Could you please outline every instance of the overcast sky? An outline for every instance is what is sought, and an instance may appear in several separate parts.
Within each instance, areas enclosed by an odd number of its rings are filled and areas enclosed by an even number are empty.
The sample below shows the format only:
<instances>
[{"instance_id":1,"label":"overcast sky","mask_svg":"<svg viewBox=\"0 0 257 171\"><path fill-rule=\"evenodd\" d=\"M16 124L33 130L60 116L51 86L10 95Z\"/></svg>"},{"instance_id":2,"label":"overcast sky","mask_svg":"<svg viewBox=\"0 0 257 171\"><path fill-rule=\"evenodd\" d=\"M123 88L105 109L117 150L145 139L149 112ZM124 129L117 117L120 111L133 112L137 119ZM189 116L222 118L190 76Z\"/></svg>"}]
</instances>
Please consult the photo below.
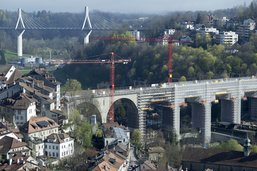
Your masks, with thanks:
<instances>
[{"instance_id":1,"label":"overcast sky","mask_svg":"<svg viewBox=\"0 0 257 171\"><path fill-rule=\"evenodd\" d=\"M238 5L248 5L253 0L0 0L0 9L5 9L14 11L21 7L25 11L29 12L33 11L44 10L56 12L82 12L85 5L89 6L90 10L95 9L103 11L115 12L130 13L154 13L175 11L194 10L209 10L220 9L231 8Z\"/></svg>"}]
</instances>

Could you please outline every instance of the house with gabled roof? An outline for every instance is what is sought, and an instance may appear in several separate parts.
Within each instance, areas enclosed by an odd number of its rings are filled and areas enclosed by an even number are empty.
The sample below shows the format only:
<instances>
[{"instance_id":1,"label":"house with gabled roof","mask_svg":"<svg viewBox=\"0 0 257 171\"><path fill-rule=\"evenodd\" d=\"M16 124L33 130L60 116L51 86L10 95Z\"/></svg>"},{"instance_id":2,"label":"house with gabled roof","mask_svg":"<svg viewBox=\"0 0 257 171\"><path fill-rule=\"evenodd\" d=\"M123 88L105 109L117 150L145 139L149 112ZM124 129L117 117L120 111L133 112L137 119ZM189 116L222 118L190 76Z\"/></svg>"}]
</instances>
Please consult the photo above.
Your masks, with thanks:
<instances>
[{"instance_id":1,"label":"house with gabled roof","mask_svg":"<svg viewBox=\"0 0 257 171\"><path fill-rule=\"evenodd\" d=\"M2 160L8 160L17 155L29 156L31 151L29 147L28 148L27 143L18 141L17 139L11 137L5 136L0 141L0 156Z\"/></svg>"},{"instance_id":2,"label":"house with gabled roof","mask_svg":"<svg viewBox=\"0 0 257 171\"><path fill-rule=\"evenodd\" d=\"M21 127L21 131L24 135L25 139L30 140L28 139L38 138L44 140L46 139L46 137L53 133L58 133L59 127L59 125L53 120L49 118L44 116L45 117L31 117L30 120Z\"/></svg>"},{"instance_id":3,"label":"house with gabled roof","mask_svg":"<svg viewBox=\"0 0 257 171\"><path fill-rule=\"evenodd\" d=\"M6 136L16 139L19 141L22 141L22 138L19 133L18 129L12 129L9 127L7 122L2 120L1 122L0 120L0 139L4 138Z\"/></svg>"},{"instance_id":4,"label":"house with gabled roof","mask_svg":"<svg viewBox=\"0 0 257 171\"><path fill-rule=\"evenodd\" d=\"M106 153L100 162L94 167L92 171L123 171L127 171L128 167L128 164L125 159L116 154L112 152L106 152Z\"/></svg>"},{"instance_id":5,"label":"house with gabled roof","mask_svg":"<svg viewBox=\"0 0 257 171\"><path fill-rule=\"evenodd\" d=\"M53 88L55 90L53 96L56 103L55 106L56 104L56 109L58 109L59 110L61 106L60 105L60 83L56 81L56 80L53 75L49 74L45 69L39 68L41 69L35 69L28 73L27 76L29 76L37 80L41 80L44 84L46 86Z\"/></svg>"},{"instance_id":6,"label":"house with gabled roof","mask_svg":"<svg viewBox=\"0 0 257 171\"><path fill-rule=\"evenodd\" d=\"M11 98L7 98L3 100L1 100L0 105L0 114L1 112L2 116L6 116L10 121L10 117L14 123L18 126L21 126L26 122L33 116L36 116L36 104L37 100L32 97L22 93L14 96Z\"/></svg>"}]
</instances>

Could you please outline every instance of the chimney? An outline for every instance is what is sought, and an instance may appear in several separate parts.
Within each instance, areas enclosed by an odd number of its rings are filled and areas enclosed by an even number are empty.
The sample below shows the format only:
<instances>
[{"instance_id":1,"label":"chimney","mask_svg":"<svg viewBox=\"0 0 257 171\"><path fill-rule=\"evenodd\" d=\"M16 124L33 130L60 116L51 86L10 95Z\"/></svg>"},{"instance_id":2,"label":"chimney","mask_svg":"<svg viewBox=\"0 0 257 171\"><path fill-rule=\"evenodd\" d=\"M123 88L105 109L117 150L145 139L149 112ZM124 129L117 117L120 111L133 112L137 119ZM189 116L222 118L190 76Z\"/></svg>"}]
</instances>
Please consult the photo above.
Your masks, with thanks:
<instances>
[{"instance_id":1,"label":"chimney","mask_svg":"<svg viewBox=\"0 0 257 171\"><path fill-rule=\"evenodd\" d=\"M249 138L248 139L248 135L244 142L243 149L244 147L244 157L248 157L250 155L251 149L250 150L251 146L251 142Z\"/></svg>"}]
</instances>

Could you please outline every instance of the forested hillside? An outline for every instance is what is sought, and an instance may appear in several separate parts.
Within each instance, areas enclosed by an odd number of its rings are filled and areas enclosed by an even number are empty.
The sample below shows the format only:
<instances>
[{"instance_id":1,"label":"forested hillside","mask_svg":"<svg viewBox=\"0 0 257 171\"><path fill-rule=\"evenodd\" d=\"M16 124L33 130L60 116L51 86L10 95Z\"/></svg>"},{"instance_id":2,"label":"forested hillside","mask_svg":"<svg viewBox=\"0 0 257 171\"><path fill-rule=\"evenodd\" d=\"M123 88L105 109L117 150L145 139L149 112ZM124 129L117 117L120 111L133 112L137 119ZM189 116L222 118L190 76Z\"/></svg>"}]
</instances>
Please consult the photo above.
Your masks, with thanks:
<instances>
[{"instance_id":1,"label":"forested hillside","mask_svg":"<svg viewBox=\"0 0 257 171\"><path fill-rule=\"evenodd\" d=\"M147 28L146 32L142 33L144 37L154 38L162 36L164 29L172 28L176 29L174 39L178 39L184 35L190 35L194 41L193 45L173 46L173 81L203 79L220 78L255 75L257 68L257 37L253 34L247 43L237 44L229 49L221 45L217 45L206 36L204 37L196 33L190 33L181 26L182 21L193 21L197 24L206 24L209 13L217 17L221 17L225 16L238 23L242 23L243 20L250 18L256 21L257 17L257 3L253 2L249 7L241 6L230 9L213 11L179 12L173 12L168 14L158 15L134 14L136 15L107 13L96 11L91 14L101 16L121 25L123 29L119 30L115 34L128 36L125 28ZM91 42L86 48L82 44L85 32L59 31L26 31L24 35L24 53L27 54L39 55L47 59L51 54L53 58L65 58L82 59L97 55L114 52L125 58L131 58L132 62L126 65L117 64L115 76L116 86L120 87L132 85L158 83L167 81L167 72L168 48L157 43L151 42L140 43L133 41L95 41L93 37L113 35L115 33L107 32L93 32L91 38ZM64 83L67 79L74 78L79 80L84 88L93 87L109 87L109 65L84 65L68 65L58 69L55 73L58 79ZM72 22L79 26L81 22L78 18L83 19L83 13L72 14L70 13L54 13L47 11L39 11L29 14L39 20L52 26L60 24L69 26ZM0 31L0 49L5 50L16 51L16 41L17 32L13 31ZM15 24L17 13L0 10L0 26L12 25ZM220 31L224 30L224 27L219 27ZM3 53L0 58L4 58Z\"/></svg>"},{"instance_id":2,"label":"forested hillside","mask_svg":"<svg viewBox=\"0 0 257 171\"><path fill-rule=\"evenodd\" d=\"M201 48L203 47L195 48L184 46L173 46L173 81L186 80L222 78L256 75L257 69L257 36L252 36L252 37L250 42L243 45L238 45L234 47L238 51L226 50L223 45L211 45L206 49ZM168 50L167 46L155 45L149 45L149 43L143 43L116 41L100 41L86 47L83 51L79 51L76 56L85 58L93 56L95 54L105 54L113 51L114 52L126 58L131 58L132 62L126 65L116 64L116 86L126 86L138 84L147 84L158 83L167 81L167 70ZM109 77L109 66L96 64L95 65L79 64L77 65L66 65L65 67L58 69L55 73L62 82L69 78L74 78L79 80L82 84L84 88L89 87L96 87L97 84L107 82L106 86L108 87Z\"/></svg>"}]
</instances>

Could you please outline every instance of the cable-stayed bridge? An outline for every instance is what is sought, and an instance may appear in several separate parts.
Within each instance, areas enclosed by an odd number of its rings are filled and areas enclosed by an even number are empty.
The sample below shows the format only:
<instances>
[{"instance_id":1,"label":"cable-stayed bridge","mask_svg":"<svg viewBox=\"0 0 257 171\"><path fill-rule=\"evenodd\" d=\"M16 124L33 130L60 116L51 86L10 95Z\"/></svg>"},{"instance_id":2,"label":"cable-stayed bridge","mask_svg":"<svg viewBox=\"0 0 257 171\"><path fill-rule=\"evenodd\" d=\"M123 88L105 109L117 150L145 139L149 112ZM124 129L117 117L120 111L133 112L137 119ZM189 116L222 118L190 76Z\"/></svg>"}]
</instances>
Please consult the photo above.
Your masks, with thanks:
<instances>
[{"instance_id":1,"label":"cable-stayed bridge","mask_svg":"<svg viewBox=\"0 0 257 171\"><path fill-rule=\"evenodd\" d=\"M104 14L96 12L90 13L90 18L89 16L89 12L88 7L85 7L85 13L83 14L73 14L73 16L68 16L67 20L65 21L58 20L58 13L55 18L51 18L56 20L53 24L53 22L49 23L49 21L42 21L42 16L38 16L37 14L33 13L27 13L21 9L18 9L17 16L17 20L14 22L10 23L9 22L7 26L0 26L0 30L54 30L113 30L117 29L117 30L121 28L121 25L116 22L111 18L107 16L104 16ZM67 15L69 15L68 12Z\"/></svg>"},{"instance_id":2,"label":"cable-stayed bridge","mask_svg":"<svg viewBox=\"0 0 257 171\"><path fill-rule=\"evenodd\" d=\"M111 18L107 16L109 15L105 15L98 13L93 13L89 15L89 10L86 5L84 14L77 14L71 18L68 16L66 21L59 19L58 21L58 16L56 16L54 22L47 22L47 20L43 20L38 16L33 13L25 13L22 9L18 9L17 16L17 20L4 26L0 26L0 30L15 30L19 33L17 37L17 53L19 57L23 56L22 43L22 37L25 31L36 30L42 31L46 30L75 31L80 31L85 32L84 44L89 44L89 37L93 31L111 31L118 30L122 29L122 25L116 22Z\"/></svg>"}]
</instances>

